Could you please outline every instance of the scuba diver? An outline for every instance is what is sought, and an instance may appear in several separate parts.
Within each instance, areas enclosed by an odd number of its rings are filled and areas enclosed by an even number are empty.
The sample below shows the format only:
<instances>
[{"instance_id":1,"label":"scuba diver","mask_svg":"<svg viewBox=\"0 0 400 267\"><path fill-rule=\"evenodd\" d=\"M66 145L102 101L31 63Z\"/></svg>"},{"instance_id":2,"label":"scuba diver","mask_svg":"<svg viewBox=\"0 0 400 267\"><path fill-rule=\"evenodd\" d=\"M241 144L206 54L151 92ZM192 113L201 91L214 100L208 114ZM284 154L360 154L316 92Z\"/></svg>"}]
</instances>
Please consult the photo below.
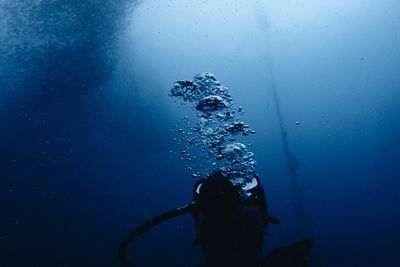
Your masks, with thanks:
<instances>
[{"instance_id":1,"label":"scuba diver","mask_svg":"<svg viewBox=\"0 0 400 267\"><path fill-rule=\"evenodd\" d=\"M278 224L280 220L269 215L264 191L256 174L249 183L239 183L233 172L216 171L206 178L200 180L195 184L192 202L183 207L169 211L146 222L136 229L126 238L122 241L118 253L119 258L123 266L133 266L126 257L126 249L134 239L149 229L162 222L177 216L191 212L194 220L197 236L193 242L201 247L204 257L204 263L198 267L309 267L308 260L309 252L313 245L313 240L303 240L286 247L274 249L263 259L262 252L264 239L269 224Z\"/></svg>"}]
</instances>

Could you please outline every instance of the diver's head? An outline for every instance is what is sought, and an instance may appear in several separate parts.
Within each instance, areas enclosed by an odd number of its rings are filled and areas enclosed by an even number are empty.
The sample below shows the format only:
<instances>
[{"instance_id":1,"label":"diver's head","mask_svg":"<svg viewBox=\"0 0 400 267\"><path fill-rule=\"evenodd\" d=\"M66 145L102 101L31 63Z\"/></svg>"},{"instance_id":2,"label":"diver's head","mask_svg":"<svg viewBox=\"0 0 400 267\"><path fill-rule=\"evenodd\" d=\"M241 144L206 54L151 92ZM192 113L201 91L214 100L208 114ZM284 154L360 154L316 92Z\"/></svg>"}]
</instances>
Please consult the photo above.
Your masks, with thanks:
<instances>
[{"instance_id":1,"label":"diver's head","mask_svg":"<svg viewBox=\"0 0 400 267\"><path fill-rule=\"evenodd\" d=\"M216 171L207 178L201 185L199 189L199 197L197 201L198 207L203 210L206 215L215 216L223 216L231 212L238 205L240 200L240 196L238 188L220 171Z\"/></svg>"},{"instance_id":2,"label":"diver's head","mask_svg":"<svg viewBox=\"0 0 400 267\"><path fill-rule=\"evenodd\" d=\"M264 209L259 205L264 199L254 193L250 198L244 199L243 185L235 185L228 175L221 171L216 171L198 184L195 188L195 196L194 201L198 204L193 213L196 225L197 235L196 241L201 245L204 254L205 266L228 266L232 267L255 266L260 261L262 247L266 225L264 218Z\"/></svg>"}]
</instances>

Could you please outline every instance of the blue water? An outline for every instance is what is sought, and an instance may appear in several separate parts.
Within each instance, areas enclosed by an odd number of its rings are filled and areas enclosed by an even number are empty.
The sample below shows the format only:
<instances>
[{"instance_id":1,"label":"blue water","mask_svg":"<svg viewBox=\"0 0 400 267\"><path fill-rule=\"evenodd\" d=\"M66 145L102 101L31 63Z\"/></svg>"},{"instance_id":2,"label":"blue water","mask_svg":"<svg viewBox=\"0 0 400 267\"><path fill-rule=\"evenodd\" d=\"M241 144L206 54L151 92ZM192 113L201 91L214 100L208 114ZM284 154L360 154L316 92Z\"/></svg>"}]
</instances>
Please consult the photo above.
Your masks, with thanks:
<instances>
[{"instance_id":1,"label":"blue water","mask_svg":"<svg viewBox=\"0 0 400 267\"><path fill-rule=\"evenodd\" d=\"M0 248L0 266L118 266L116 252L119 242L133 228L149 218L171 208L183 205L191 199L194 180L177 156L169 151L174 148L175 126L186 112L167 97L174 81L188 79L201 72L212 72L230 91L236 104L245 107L245 119L258 133L250 137L258 164L257 169L266 191L271 213L282 221L281 225L272 226L264 248L266 252L274 247L287 245L303 237L296 227L295 198L293 194L271 87L275 83L290 149L299 161L299 185L315 243L312 266L400 266L398 255L400 232L399 196L400 182L400 105L400 5L398 1L188 1L62 1L20 1L2 0L0 4ZM196 266L201 260L201 251L192 244L194 233L192 218L188 215L168 222L140 237L128 252L139 266Z\"/></svg>"}]
</instances>

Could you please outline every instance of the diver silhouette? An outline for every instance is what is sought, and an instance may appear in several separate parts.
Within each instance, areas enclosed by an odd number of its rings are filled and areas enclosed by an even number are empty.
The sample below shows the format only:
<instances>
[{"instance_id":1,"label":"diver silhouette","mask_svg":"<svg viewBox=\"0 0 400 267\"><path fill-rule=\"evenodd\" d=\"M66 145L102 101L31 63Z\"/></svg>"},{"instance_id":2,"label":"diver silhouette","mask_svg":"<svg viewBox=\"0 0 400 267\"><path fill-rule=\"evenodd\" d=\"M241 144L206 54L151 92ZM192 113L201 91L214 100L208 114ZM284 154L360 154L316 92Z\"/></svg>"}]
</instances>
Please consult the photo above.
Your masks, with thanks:
<instances>
[{"instance_id":1,"label":"diver silhouette","mask_svg":"<svg viewBox=\"0 0 400 267\"><path fill-rule=\"evenodd\" d=\"M122 242L118 252L121 263L125 266L134 266L127 259L125 252L128 245L138 236L152 227L162 222L191 211L195 224L197 236L193 243L201 247L204 257L204 263L198 267L307 267L309 252L313 245L313 240L302 240L286 247L274 249L266 258L262 257L264 239L269 224L278 224L279 220L269 215L264 191L257 176L250 182L244 185L234 183L234 175L228 172L216 171L206 178L199 181L195 184L192 202L183 207L169 211L148 221L135 230Z\"/></svg>"}]
</instances>

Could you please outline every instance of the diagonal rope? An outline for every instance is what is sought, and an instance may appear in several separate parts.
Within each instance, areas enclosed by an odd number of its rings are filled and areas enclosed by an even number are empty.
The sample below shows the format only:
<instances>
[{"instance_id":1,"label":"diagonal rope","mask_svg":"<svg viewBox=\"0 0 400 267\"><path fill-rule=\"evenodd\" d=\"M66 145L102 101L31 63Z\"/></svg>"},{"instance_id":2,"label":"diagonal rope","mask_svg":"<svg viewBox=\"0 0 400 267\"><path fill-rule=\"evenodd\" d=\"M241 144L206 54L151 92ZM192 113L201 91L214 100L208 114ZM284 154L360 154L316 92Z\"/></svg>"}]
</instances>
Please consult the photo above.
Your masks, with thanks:
<instances>
[{"instance_id":1,"label":"diagonal rope","mask_svg":"<svg viewBox=\"0 0 400 267\"><path fill-rule=\"evenodd\" d=\"M299 162L291 150L289 145L288 134L284 123L284 119L282 113L281 102L279 97L271 61L268 59L268 72L270 79L270 89L272 93L272 97L274 104L283 145L284 152L288 167L294 206L295 214L295 238L301 239L302 238L310 238L314 239L314 235L312 225L306 210L303 199L303 194L299 182ZM318 252L314 247L314 253L317 266L321 266L321 259Z\"/></svg>"},{"instance_id":2,"label":"diagonal rope","mask_svg":"<svg viewBox=\"0 0 400 267\"><path fill-rule=\"evenodd\" d=\"M276 82L273 73L273 67L270 61L268 65L268 70L271 81L270 88L272 92L272 97L275 105L275 110L277 115L278 123L282 139L283 146L284 152L288 167L291 184L294 203L295 207L296 225L296 229L295 233L297 238L306 236L311 234L311 224L307 214L303 200L303 196L302 191L299 184L299 163L297 159L294 155L290 148L289 144L287 131L284 124L283 114L282 116L281 102L277 90Z\"/></svg>"}]
</instances>

